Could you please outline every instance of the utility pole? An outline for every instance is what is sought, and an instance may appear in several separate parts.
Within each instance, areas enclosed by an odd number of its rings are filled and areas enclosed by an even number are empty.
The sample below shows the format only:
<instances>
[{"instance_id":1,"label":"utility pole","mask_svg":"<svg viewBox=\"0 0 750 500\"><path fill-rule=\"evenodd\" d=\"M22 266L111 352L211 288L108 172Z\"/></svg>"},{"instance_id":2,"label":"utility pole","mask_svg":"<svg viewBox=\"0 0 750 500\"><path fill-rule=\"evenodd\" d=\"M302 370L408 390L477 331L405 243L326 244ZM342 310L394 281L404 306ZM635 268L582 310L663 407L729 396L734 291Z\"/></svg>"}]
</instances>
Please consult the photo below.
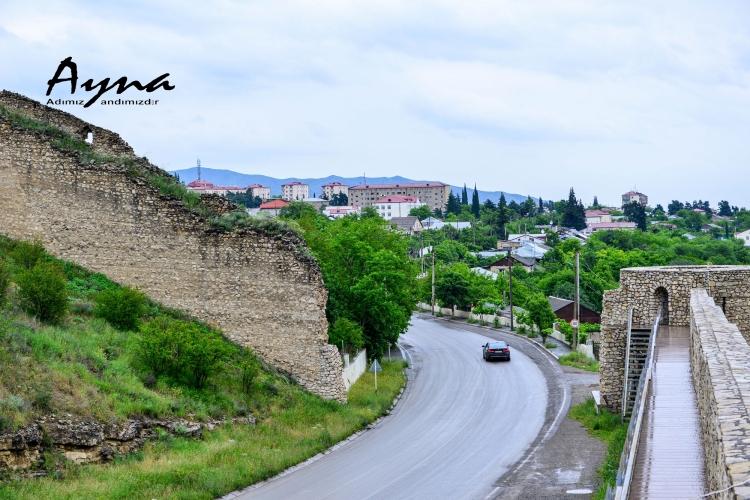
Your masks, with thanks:
<instances>
[{"instance_id":1,"label":"utility pole","mask_svg":"<svg viewBox=\"0 0 750 500\"><path fill-rule=\"evenodd\" d=\"M514 328L513 313L512 290L512 269L511 252L512 251L508 250L507 255L508 264L509 286L509 292L510 328L512 332Z\"/></svg>"},{"instance_id":2,"label":"utility pole","mask_svg":"<svg viewBox=\"0 0 750 500\"><path fill-rule=\"evenodd\" d=\"M573 349L578 349L578 333L581 327L581 293L579 288L580 286L580 279L579 256L578 249L576 249L576 287L575 302L573 305L573 315L578 324L574 329L573 342Z\"/></svg>"},{"instance_id":3,"label":"utility pole","mask_svg":"<svg viewBox=\"0 0 750 500\"><path fill-rule=\"evenodd\" d=\"M431 308L433 317L435 314L435 281L434 250L434 243L431 250L432 258L432 275L431 280L432 284L431 299Z\"/></svg>"}]
</instances>

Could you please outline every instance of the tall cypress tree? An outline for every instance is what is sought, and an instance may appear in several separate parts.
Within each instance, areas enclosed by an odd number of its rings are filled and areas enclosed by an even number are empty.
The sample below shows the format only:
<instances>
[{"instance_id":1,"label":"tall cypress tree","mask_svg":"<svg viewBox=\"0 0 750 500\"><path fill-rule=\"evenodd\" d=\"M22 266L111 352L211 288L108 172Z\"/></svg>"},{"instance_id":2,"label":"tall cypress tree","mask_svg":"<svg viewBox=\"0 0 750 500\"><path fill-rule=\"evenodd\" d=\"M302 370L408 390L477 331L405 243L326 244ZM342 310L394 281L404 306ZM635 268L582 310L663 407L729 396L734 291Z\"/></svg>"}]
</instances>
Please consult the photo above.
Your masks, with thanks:
<instances>
[{"instance_id":1,"label":"tall cypress tree","mask_svg":"<svg viewBox=\"0 0 750 500\"><path fill-rule=\"evenodd\" d=\"M472 212L474 216L478 218L479 217L480 205L478 193L477 189L475 183L475 185L472 197Z\"/></svg>"},{"instance_id":2,"label":"tall cypress tree","mask_svg":"<svg viewBox=\"0 0 750 500\"><path fill-rule=\"evenodd\" d=\"M538 212L539 214L543 214L544 210L543 200L541 196L539 198L539 205Z\"/></svg>"},{"instance_id":3,"label":"tall cypress tree","mask_svg":"<svg viewBox=\"0 0 750 500\"><path fill-rule=\"evenodd\" d=\"M446 208L446 216L451 213L458 214L460 213L460 205L456 196L455 197L451 190L449 194L448 200Z\"/></svg>"},{"instance_id":4,"label":"tall cypress tree","mask_svg":"<svg viewBox=\"0 0 750 500\"><path fill-rule=\"evenodd\" d=\"M505 233L505 225L510 221L509 209L508 211L506 200L502 191L497 207L497 215L498 231L501 237L508 237Z\"/></svg>"},{"instance_id":5,"label":"tall cypress tree","mask_svg":"<svg viewBox=\"0 0 750 500\"><path fill-rule=\"evenodd\" d=\"M596 195L594 196L593 205L594 207L598 207L598 205L599 205L597 196Z\"/></svg>"},{"instance_id":6,"label":"tall cypress tree","mask_svg":"<svg viewBox=\"0 0 750 500\"><path fill-rule=\"evenodd\" d=\"M569 193L569 198L563 211L562 226L568 228L583 229L586 227L585 214L585 210L582 203L576 197L572 186Z\"/></svg>"},{"instance_id":7,"label":"tall cypress tree","mask_svg":"<svg viewBox=\"0 0 750 500\"><path fill-rule=\"evenodd\" d=\"M465 183L464 185L461 197L461 205L468 205L468 196L467 191Z\"/></svg>"}]
</instances>

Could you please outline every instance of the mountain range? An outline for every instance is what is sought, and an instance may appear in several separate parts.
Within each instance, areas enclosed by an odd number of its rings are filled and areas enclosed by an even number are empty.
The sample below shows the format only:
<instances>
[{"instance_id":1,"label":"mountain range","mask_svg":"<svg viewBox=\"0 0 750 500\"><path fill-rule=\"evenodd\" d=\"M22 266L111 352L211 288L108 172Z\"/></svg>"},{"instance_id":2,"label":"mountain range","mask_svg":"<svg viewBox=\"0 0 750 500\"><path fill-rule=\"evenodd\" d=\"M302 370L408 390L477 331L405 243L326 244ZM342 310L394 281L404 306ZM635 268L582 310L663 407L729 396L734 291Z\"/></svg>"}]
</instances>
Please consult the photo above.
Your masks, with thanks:
<instances>
[{"instance_id":1,"label":"mountain range","mask_svg":"<svg viewBox=\"0 0 750 500\"><path fill-rule=\"evenodd\" d=\"M218 186L233 186L242 187L254 184L259 184L270 187L272 195L281 194L281 185L293 181L301 182L309 185L310 196L314 194L318 196L322 193L322 185L332 182L338 182L350 186L362 184L366 180L362 177L344 177L332 175L324 178L287 178L279 179L269 176L253 174L245 174L229 170L201 167L201 179L212 183ZM366 179L367 184L385 184L435 181L435 179L425 180L414 180L399 176L391 177L368 177ZM178 175L181 181L187 184L198 178L197 167L193 167L170 172ZM484 191L478 188L480 202L490 199L496 204L499 200L502 191ZM527 199L526 195L503 192L507 202L515 201L521 203ZM460 195L463 186L452 186L453 193ZM467 191L470 203L473 193L472 187L467 186ZM531 198L538 202L538 198Z\"/></svg>"}]
</instances>

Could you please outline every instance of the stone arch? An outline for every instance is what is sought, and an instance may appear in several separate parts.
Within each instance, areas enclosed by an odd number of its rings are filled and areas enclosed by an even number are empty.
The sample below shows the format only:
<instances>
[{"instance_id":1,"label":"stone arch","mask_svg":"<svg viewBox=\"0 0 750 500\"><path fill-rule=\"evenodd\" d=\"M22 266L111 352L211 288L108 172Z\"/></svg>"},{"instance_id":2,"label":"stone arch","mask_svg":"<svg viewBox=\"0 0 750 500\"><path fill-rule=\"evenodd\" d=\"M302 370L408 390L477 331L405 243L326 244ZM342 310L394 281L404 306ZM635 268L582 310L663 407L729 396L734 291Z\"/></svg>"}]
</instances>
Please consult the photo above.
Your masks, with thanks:
<instances>
[{"instance_id":1,"label":"stone arch","mask_svg":"<svg viewBox=\"0 0 750 500\"><path fill-rule=\"evenodd\" d=\"M662 309L661 318L660 324L667 325L669 324L669 294L667 290L664 286L659 286L654 292L654 317L658 312L660 307Z\"/></svg>"}]
</instances>

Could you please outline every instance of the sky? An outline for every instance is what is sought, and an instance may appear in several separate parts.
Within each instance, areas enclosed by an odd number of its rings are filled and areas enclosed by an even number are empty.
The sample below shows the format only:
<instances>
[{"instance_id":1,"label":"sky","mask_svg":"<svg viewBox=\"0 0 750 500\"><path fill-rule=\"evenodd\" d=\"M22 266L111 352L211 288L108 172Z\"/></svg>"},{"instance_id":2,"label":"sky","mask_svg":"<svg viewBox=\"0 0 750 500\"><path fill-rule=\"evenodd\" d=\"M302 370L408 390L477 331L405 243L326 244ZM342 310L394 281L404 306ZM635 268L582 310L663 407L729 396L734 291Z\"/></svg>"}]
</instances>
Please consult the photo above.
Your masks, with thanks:
<instances>
[{"instance_id":1,"label":"sky","mask_svg":"<svg viewBox=\"0 0 750 500\"><path fill-rule=\"evenodd\" d=\"M0 4L0 87L46 102L47 83L62 60L71 55L78 68L79 80L127 77L145 83L166 72L173 91L109 93L102 98L159 99L157 106L56 106L95 124L119 133L141 155L169 171L192 167L199 157L203 166L278 177L401 176L556 199L566 198L571 186L584 201L618 205L621 194L634 188L648 195L651 204L700 199L750 207L747 164L750 157L750 6L749 2L578 1L337 1L75 1L3 0ZM58 84L49 98L71 98L69 85ZM92 96L79 87L74 97L86 100Z\"/></svg>"}]
</instances>

